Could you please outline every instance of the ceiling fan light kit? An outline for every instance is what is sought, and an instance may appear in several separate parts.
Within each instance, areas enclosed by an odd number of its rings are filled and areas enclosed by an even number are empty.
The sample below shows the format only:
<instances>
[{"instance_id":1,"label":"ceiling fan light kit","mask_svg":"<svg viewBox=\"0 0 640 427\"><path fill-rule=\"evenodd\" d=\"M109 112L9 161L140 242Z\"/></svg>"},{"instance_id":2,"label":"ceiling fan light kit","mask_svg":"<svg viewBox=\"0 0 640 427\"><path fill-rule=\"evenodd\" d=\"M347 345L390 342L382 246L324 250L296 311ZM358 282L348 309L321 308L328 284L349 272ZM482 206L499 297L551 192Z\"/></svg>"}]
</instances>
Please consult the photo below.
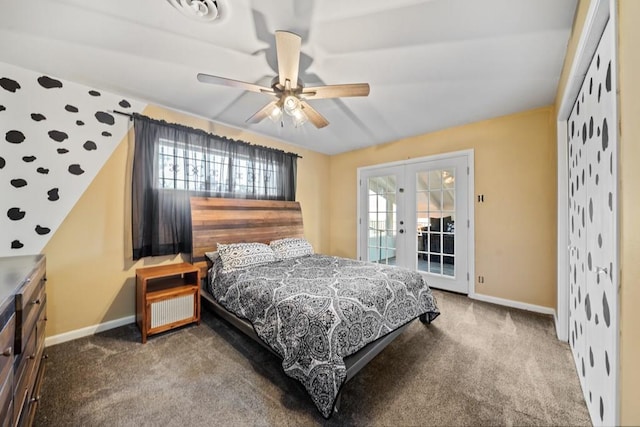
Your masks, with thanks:
<instances>
[{"instance_id":1,"label":"ceiling fan light kit","mask_svg":"<svg viewBox=\"0 0 640 427\"><path fill-rule=\"evenodd\" d=\"M291 114L293 121L295 127L298 127L302 125L307 122L308 118L306 114L300 109L295 109Z\"/></svg>"},{"instance_id":2,"label":"ceiling fan light kit","mask_svg":"<svg viewBox=\"0 0 640 427\"><path fill-rule=\"evenodd\" d=\"M246 120L250 124L261 122L266 116L284 126L284 115L289 116L294 126L298 127L309 121L318 129L325 127L330 123L306 101L307 100L362 96L368 96L370 89L368 83L329 85L305 88L302 82L298 80L301 41L301 36L287 31L275 31L278 74L272 81L271 87L262 86L251 83L200 73L196 76L200 82L234 87L254 92L266 94L274 99ZM170 0L184 2L189 0Z\"/></svg>"},{"instance_id":3,"label":"ceiling fan light kit","mask_svg":"<svg viewBox=\"0 0 640 427\"><path fill-rule=\"evenodd\" d=\"M282 109L286 114L292 118L295 127L300 126L305 123L308 119L302 108L302 103L301 105L300 99L293 95L287 95L284 99Z\"/></svg>"},{"instance_id":4,"label":"ceiling fan light kit","mask_svg":"<svg viewBox=\"0 0 640 427\"><path fill-rule=\"evenodd\" d=\"M280 123L282 118L283 112L282 114L282 109L277 106L278 105L273 105L273 107L268 115L268 116L272 121L276 123Z\"/></svg>"},{"instance_id":5,"label":"ceiling fan light kit","mask_svg":"<svg viewBox=\"0 0 640 427\"><path fill-rule=\"evenodd\" d=\"M295 112L299 110L300 108L300 102L298 98L292 95L289 95L284 98L284 102L283 103L285 112L290 115L293 116Z\"/></svg>"}]
</instances>

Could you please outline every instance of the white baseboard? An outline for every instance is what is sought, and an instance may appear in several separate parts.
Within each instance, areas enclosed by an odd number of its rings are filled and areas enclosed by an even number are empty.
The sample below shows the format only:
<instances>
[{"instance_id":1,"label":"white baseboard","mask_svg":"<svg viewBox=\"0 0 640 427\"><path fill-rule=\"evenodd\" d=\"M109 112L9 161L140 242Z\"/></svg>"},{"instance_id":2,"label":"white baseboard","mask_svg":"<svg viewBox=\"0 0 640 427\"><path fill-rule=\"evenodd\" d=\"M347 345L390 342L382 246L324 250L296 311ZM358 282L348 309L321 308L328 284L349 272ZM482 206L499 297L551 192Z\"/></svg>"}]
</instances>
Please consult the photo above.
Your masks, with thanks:
<instances>
[{"instance_id":1,"label":"white baseboard","mask_svg":"<svg viewBox=\"0 0 640 427\"><path fill-rule=\"evenodd\" d=\"M52 336L45 338L45 347L47 347L91 335L108 330L133 323L136 321L135 315L129 316L117 319L75 330Z\"/></svg>"},{"instance_id":2,"label":"white baseboard","mask_svg":"<svg viewBox=\"0 0 640 427\"><path fill-rule=\"evenodd\" d=\"M531 304L495 297L476 293L472 294L470 293L468 296L473 299L490 303L534 312L544 314L553 315L555 319L556 314L555 310L552 308Z\"/></svg>"},{"instance_id":3,"label":"white baseboard","mask_svg":"<svg viewBox=\"0 0 640 427\"><path fill-rule=\"evenodd\" d=\"M135 315L125 317L116 319L102 323L48 337L45 340L45 347L77 339L122 326L134 323L136 320ZM547 307L541 306L510 300L476 293L472 294L470 293L468 297L477 300L495 304L544 314L553 315L557 323L556 313L554 309Z\"/></svg>"}]
</instances>

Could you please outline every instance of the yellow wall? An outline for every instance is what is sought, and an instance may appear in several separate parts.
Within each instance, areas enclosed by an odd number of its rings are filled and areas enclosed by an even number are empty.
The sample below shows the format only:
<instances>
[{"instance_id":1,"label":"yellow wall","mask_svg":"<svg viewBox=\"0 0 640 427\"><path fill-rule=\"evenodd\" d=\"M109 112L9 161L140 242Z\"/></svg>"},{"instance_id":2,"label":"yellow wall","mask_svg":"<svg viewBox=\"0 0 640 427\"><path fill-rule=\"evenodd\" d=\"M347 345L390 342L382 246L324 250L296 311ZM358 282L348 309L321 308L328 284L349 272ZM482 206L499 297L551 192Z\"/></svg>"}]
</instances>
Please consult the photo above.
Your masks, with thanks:
<instances>
[{"instance_id":1,"label":"yellow wall","mask_svg":"<svg viewBox=\"0 0 640 427\"><path fill-rule=\"evenodd\" d=\"M42 252L47 255L47 272L48 316L47 335L52 336L133 315L135 302L135 269L142 266L183 261L180 256L152 257L135 262L131 259L130 208L130 172L132 141L132 132L123 140ZM236 139L297 153L304 157L298 160L298 176L297 199L302 204L305 234L318 252L329 252L329 218L325 207L328 203L329 157L324 155L216 124L157 107L148 107L143 113L151 117L184 124Z\"/></svg>"},{"instance_id":2,"label":"yellow wall","mask_svg":"<svg viewBox=\"0 0 640 427\"><path fill-rule=\"evenodd\" d=\"M618 5L619 33L619 70L621 135L620 144L620 178L619 195L621 216L620 233L621 238L620 253L621 280L620 301L620 371L621 423L625 425L640 425L640 354L640 311L637 306L640 300L640 222L637 217L640 212L640 192L637 187L640 182L640 169L637 164L640 157L640 80L640 52L637 45L640 40L640 0L621 0Z\"/></svg>"},{"instance_id":3,"label":"yellow wall","mask_svg":"<svg viewBox=\"0 0 640 427\"><path fill-rule=\"evenodd\" d=\"M555 307L556 301L556 154L552 107L547 107L401 140L395 142L332 156L330 165L331 174L331 254L355 258L357 251L356 230L357 202L357 168L361 167L467 149L474 149L475 161L475 193L485 195L485 203L475 205L475 264L476 276L483 275L486 283L475 283L476 293L548 307Z\"/></svg>"}]
</instances>

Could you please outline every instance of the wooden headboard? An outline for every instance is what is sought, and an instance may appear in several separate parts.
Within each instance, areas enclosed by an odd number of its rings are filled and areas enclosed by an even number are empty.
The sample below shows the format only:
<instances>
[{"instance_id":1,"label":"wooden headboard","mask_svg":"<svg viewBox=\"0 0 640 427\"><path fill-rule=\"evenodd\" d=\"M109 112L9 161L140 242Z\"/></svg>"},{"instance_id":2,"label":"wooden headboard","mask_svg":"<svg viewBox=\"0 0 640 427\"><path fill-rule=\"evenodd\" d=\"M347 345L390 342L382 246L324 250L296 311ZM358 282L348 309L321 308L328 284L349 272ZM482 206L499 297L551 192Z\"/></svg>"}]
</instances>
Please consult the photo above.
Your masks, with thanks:
<instances>
[{"instance_id":1,"label":"wooden headboard","mask_svg":"<svg viewBox=\"0 0 640 427\"><path fill-rule=\"evenodd\" d=\"M218 243L258 242L263 243L268 243L273 240L289 237L304 237L302 214L299 202L195 197L191 197L192 236L192 263L201 268L201 277L206 277L207 262L205 256L205 252L215 251Z\"/></svg>"}]
</instances>

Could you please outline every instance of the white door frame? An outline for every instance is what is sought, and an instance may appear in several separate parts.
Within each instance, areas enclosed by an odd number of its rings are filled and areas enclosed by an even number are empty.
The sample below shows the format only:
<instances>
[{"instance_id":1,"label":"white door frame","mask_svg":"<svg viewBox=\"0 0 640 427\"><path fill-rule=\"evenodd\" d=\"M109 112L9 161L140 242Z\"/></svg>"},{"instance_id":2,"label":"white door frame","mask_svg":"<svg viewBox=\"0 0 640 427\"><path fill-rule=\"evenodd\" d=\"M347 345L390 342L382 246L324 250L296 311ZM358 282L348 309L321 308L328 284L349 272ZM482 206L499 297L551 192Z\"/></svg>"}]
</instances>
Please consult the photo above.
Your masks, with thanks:
<instances>
[{"instance_id":1,"label":"white door frame","mask_svg":"<svg viewBox=\"0 0 640 427\"><path fill-rule=\"evenodd\" d=\"M614 33L614 56L618 51L618 38L617 5L615 0L591 0L565 89L562 95L561 102L557 110L557 218L557 295L556 332L559 339L563 341L569 341L569 243L568 144L568 120L586 74L607 22L611 25ZM619 358L619 304L617 304L618 309L614 315L613 323L616 327L615 338L616 358ZM616 387L614 399L616 406L614 418L615 425L619 425L620 409L619 391ZM619 243L617 243L614 256L614 265L619 266ZM612 373L618 382L619 376L619 359ZM615 283L620 283L620 272L618 268L613 274ZM615 234L619 237L619 222L616 218L614 226ZM619 127L617 122L615 128L618 134L616 139L620 142ZM614 75L618 75L617 62ZM617 164L613 165L617 177ZM618 122L620 117L616 112Z\"/></svg>"},{"instance_id":2,"label":"white door frame","mask_svg":"<svg viewBox=\"0 0 640 427\"><path fill-rule=\"evenodd\" d=\"M469 280L468 295L471 296L475 295L475 221L474 210L475 206L474 201L475 196L474 183L474 150L470 149L457 151L392 162L357 168L357 213L356 218L357 240L357 258L362 260L361 247L361 223L362 219L361 192L361 176L364 171L386 167L391 167L438 160L445 160L454 157L466 156L469 170L468 177L468 218L469 222L468 233L468 249L467 256Z\"/></svg>"}]
</instances>

